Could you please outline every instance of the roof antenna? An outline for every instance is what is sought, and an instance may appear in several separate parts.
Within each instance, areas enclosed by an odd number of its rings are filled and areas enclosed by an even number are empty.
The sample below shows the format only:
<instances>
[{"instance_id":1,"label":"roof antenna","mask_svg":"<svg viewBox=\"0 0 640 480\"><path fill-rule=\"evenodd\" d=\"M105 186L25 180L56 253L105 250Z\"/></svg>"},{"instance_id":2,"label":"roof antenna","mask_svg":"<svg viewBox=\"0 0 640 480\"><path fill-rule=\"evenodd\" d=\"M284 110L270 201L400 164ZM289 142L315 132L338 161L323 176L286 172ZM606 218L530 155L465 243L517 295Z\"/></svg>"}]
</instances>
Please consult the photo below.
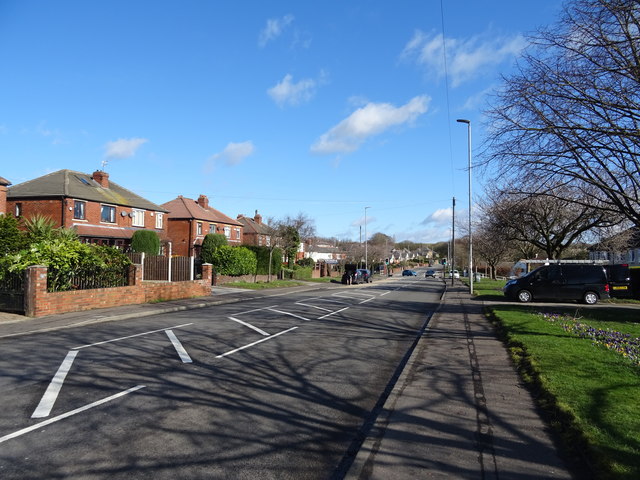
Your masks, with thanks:
<instances>
[{"instance_id":1,"label":"roof antenna","mask_svg":"<svg viewBox=\"0 0 640 480\"><path fill-rule=\"evenodd\" d=\"M102 171L105 171L105 168L108 162L108 160L107 159L103 159L101 163L101 167Z\"/></svg>"}]
</instances>

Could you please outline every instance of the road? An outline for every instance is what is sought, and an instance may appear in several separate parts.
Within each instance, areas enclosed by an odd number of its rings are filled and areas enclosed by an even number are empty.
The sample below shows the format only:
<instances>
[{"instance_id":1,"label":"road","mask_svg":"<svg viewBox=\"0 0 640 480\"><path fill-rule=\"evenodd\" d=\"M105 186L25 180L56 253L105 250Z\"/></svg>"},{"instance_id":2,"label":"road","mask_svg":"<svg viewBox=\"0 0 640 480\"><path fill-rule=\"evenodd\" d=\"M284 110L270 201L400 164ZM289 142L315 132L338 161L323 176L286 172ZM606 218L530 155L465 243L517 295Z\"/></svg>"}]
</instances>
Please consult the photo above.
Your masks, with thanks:
<instances>
[{"instance_id":1,"label":"road","mask_svg":"<svg viewBox=\"0 0 640 480\"><path fill-rule=\"evenodd\" d=\"M265 479L311 479L342 478L415 340L438 305L442 281L420 277L395 277L363 286L329 287L307 292L281 294L208 308L56 331L0 340L0 479L208 478Z\"/></svg>"}]
</instances>

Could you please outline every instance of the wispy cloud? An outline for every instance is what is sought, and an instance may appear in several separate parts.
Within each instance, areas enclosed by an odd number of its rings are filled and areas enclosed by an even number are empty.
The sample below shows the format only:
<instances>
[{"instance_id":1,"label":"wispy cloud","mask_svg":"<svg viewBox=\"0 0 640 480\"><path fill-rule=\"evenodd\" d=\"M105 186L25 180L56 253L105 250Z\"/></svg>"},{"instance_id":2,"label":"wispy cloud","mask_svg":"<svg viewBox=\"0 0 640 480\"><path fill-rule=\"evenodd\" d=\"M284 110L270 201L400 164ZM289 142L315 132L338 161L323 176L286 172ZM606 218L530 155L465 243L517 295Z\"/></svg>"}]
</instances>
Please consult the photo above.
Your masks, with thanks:
<instances>
[{"instance_id":1,"label":"wispy cloud","mask_svg":"<svg viewBox=\"0 0 640 480\"><path fill-rule=\"evenodd\" d=\"M351 226L354 227L364 226L365 224L368 225L376 221L377 219L376 217L372 216L366 216L366 221L364 216L361 217L351 222Z\"/></svg>"},{"instance_id":2,"label":"wispy cloud","mask_svg":"<svg viewBox=\"0 0 640 480\"><path fill-rule=\"evenodd\" d=\"M433 224L442 225L446 225L451 223L453 213L451 208L446 208L444 209L439 209L434 212L422 221L421 225Z\"/></svg>"},{"instance_id":3,"label":"wispy cloud","mask_svg":"<svg viewBox=\"0 0 640 480\"><path fill-rule=\"evenodd\" d=\"M294 21L294 15L288 14L281 18L268 19L266 25L260 33L258 40L258 44L261 48L266 46L266 44L280 36L285 28L289 26Z\"/></svg>"},{"instance_id":4,"label":"wispy cloud","mask_svg":"<svg viewBox=\"0 0 640 480\"><path fill-rule=\"evenodd\" d=\"M355 151L369 138L382 133L392 127L405 124L410 124L427 111L430 97L423 95L413 98L403 106L396 107L388 103L369 103L358 109L345 119L325 133L311 146L311 153L326 154L347 153Z\"/></svg>"},{"instance_id":5,"label":"wispy cloud","mask_svg":"<svg viewBox=\"0 0 640 480\"><path fill-rule=\"evenodd\" d=\"M242 162L247 157L255 152L255 147L252 141L244 141L246 142L237 143L229 142L223 151L212 155L210 160L214 162L218 160L224 161L228 165L236 165Z\"/></svg>"},{"instance_id":6,"label":"wispy cloud","mask_svg":"<svg viewBox=\"0 0 640 480\"><path fill-rule=\"evenodd\" d=\"M309 78L294 82L291 74L286 74L282 81L281 81L271 88L267 90L268 95L272 98L277 105L282 108L287 105L296 106L300 105L309 101L314 97L318 86L326 83L326 74L322 71L317 79L313 79Z\"/></svg>"},{"instance_id":7,"label":"wispy cloud","mask_svg":"<svg viewBox=\"0 0 640 480\"><path fill-rule=\"evenodd\" d=\"M104 147L105 149L105 158L110 159L122 159L132 157L142 145L148 142L148 139L142 138L134 138L126 139L122 138L115 141L107 142Z\"/></svg>"},{"instance_id":8,"label":"wispy cloud","mask_svg":"<svg viewBox=\"0 0 640 480\"><path fill-rule=\"evenodd\" d=\"M516 56L526 47L527 43L523 36L519 35L509 37L485 34L473 36L467 39L446 39L446 49L448 70L453 88L476 77L496 65ZM443 34L435 33L428 34L418 29L406 45L401 54L401 59L413 61L432 75L440 77L445 75L443 48Z\"/></svg>"}]
</instances>

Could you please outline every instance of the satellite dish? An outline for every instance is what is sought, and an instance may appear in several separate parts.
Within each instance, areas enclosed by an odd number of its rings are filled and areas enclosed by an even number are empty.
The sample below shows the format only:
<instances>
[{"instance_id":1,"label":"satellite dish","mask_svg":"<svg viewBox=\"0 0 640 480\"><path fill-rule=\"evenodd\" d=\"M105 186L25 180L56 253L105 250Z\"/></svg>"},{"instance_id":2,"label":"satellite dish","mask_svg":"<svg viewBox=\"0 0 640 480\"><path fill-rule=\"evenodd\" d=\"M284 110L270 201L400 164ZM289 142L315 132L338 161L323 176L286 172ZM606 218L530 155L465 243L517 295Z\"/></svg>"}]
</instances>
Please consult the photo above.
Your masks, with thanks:
<instances>
[{"instance_id":1,"label":"satellite dish","mask_svg":"<svg viewBox=\"0 0 640 480\"><path fill-rule=\"evenodd\" d=\"M123 211L121 213L122 218L123 217L127 216L127 212Z\"/></svg>"}]
</instances>

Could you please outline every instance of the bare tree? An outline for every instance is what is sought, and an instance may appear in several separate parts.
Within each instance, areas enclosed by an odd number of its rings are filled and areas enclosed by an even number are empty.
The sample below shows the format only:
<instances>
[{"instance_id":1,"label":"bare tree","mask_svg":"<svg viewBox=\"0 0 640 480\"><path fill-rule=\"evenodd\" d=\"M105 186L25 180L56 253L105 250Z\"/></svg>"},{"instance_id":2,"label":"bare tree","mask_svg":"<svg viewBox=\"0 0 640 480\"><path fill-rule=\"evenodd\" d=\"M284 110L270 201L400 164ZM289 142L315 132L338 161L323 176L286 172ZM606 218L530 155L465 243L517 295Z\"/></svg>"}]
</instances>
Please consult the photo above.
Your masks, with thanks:
<instances>
[{"instance_id":1,"label":"bare tree","mask_svg":"<svg viewBox=\"0 0 640 480\"><path fill-rule=\"evenodd\" d=\"M543 193L561 198L565 190L555 190L555 186L566 185L581 195L571 195L570 200L588 207L595 207L616 215L621 214L636 225L640 224L640 9L638 1L616 0L574 0L567 3L562 16L556 24L530 37L532 47L522 56L518 73L504 79L504 85L498 94L493 108L487 112L490 133L483 154L484 160L496 167L502 184L526 178L530 180L524 193L534 194Z\"/></svg>"}]
</instances>

